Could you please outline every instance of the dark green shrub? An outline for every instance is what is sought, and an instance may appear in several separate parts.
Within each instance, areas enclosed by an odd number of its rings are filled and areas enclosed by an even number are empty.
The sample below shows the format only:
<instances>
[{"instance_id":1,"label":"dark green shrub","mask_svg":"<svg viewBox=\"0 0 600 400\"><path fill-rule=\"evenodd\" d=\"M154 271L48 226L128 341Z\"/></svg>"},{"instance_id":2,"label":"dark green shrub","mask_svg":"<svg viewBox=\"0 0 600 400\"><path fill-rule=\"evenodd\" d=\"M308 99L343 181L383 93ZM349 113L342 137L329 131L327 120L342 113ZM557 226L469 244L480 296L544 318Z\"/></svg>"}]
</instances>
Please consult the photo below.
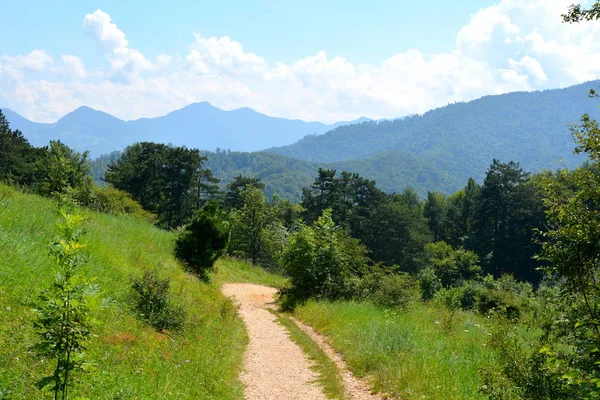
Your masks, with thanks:
<instances>
[{"instance_id":1,"label":"dark green shrub","mask_svg":"<svg viewBox=\"0 0 600 400\"><path fill-rule=\"evenodd\" d=\"M518 297L511 293L503 290L493 289L479 288L476 297L476 306L478 311L482 314L486 314L493 310L503 312L508 318L517 319L522 315L525 305Z\"/></svg>"},{"instance_id":2,"label":"dark green shrub","mask_svg":"<svg viewBox=\"0 0 600 400\"><path fill-rule=\"evenodd\" d=\"M188 267L202 277L206 277L207 272L212 269L217 259L224 254L229 243L230 233L229 223L222 218L221 213L216 203L210 202L194 216L191 222L184 227L177 236L175 246L175 255L179 259Z\"/></svg>"},{"instance_id":3,"label":"dark green shrub","mask_svg":"<svg viewBox=\"0 0 600 400\"><path fill-rule=\"evenodd\" d=\"M171 280L159 277L156 271L146 270L140 278L133 278L132 287L136 293L135 302L136 309L143 320L156 329L160 331L166 330L173 331L180 329L184 323L185 319L185 313L182 306L174 304L170 296L169 288Z\"/></svg>"},{"instance_id":4,"label":"dark green shrub","mask_svg":"<svg viewBox=\"0 0 600 400\"><path fill-rule=\"evenodd\" d=\"M417 300L419 296L417 284L408 274L404 273L396 274L383 276L379 283L379 287L372 296L372 301L377 305L387 308L393 308L406 309Z\"/></svg>"}]
</instances>

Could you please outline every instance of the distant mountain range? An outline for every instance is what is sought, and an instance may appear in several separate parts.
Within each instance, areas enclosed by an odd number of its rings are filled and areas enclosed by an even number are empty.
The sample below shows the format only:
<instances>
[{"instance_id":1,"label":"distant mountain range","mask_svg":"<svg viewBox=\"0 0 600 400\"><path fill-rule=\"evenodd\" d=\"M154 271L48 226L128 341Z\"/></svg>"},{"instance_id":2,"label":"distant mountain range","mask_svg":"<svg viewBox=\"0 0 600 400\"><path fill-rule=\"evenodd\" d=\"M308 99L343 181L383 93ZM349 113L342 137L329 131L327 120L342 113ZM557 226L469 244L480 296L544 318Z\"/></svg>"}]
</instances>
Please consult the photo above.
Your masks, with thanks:
<instances>
[{"instance_id":1,"label":"distant mountain range","mask_svg":"<svg viewBox=\"0 0 600 400\"><path fill-rule=\"evenodd\" d=\"M271 147L291 144L310 134L320 134L345 124L361 122L370 120L363 117L355 121L341 122L329 125L319 122L308 122L271 117L257 112L249 108L242 108L226 112L205 102L195 103L161 117L153 118L144 118L132 121L123 121L109 114L86 107L81 107L66 115L54 123L39 123L33 122L6 108L2 110L13 129L19 129L34 146L44 146L51 140L59 139L71 147L79 151L89 150L93 157L123 149L130 144L141 141L150 141L168 143L206 150L214 150L218 148L240 151L256 151Z\"/></svg>"}]
</instances>

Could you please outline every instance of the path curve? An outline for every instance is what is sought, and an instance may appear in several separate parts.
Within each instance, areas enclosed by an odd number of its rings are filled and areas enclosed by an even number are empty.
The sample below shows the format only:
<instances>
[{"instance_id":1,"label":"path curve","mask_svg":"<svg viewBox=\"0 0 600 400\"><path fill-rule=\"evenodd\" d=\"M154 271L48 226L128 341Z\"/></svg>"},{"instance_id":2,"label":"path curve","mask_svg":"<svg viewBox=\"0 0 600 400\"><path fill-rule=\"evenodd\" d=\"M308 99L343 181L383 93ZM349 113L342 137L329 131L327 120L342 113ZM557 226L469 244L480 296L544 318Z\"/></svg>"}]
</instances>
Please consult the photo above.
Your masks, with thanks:
<instances>
[{"instance_id":1,"label":"path curve","mask_svg":"<svg viewBox=\"0 0 600 400\"><path fill-rule=\"evenodd\" d=\"M315 382L318 377L316 373L311 370L312 363L300 348L289 338L286 330L276 322L276 317L267 309L273 307L274 297L276 289L260 285L245 284L226 284L222 286L222 292L227 296L233 299L240 306L239 313L247 327L249 339L249 344L245 358L244 369L240 378L245 387L245 399L250 400L279 400L283 399L296 400L326 400L322 390Z\"/></svg>"}]
</instances>

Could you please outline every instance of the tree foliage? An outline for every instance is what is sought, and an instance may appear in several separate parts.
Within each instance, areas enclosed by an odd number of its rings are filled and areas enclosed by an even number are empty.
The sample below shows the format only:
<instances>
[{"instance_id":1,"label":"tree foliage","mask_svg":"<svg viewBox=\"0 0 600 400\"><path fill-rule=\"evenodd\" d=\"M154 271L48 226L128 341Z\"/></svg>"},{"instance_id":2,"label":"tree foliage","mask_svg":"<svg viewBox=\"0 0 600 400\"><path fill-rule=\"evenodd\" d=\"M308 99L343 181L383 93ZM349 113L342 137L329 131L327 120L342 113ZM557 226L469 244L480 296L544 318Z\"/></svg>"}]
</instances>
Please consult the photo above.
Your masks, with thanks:
<instances>
[{"instance_id":1,"label":"tree foliage","mask_svg":"<svg viewBox=\"0 0 600 400\"><path fill-rule=\"evenodd\" d=\"M78 153L59 141L51 141L49 145L45 150L43 157L38 161L37 165L38 175L42 177L39 187L39 193L46 196L51 196L56 198L60 204L66 201L73 200L81 204L86 205L91 203L93 187L89 161L87 152L82 153Z\"/></svg>"},{"instance_id":2,"label":"tree foliage","mask_svg":"<svg viewBox=\"0 0 600 400\"><path fill-rule=\"evenodd\" d=\"M40 341L37 347L43 355L56 361L56 366L52 375L44 378L38 384L39 389L51 385L55 400L60 399L64 400L68 398L68 391L73 379L73 373L78 370L85 370L87 366L84 355L90 336L93 321L90 312L95 289L90 280L83 275L79 270L86 261L86 257L82 252L84 245L79 241L83 233L79 226L82 220L81 216L68 214L61 210L64 222L58 225L60 236L52 245L51 255L56 265L55 277L52 286L43 292L39 297L36 311L39 317L35 322L35 327Z\"/></svg>"},{"instance_id":3,"label":"tree foliage","mask_svg":"<svg viewBox=\"0 0 600 400\"><path fill-rule=\"evenodd\" d=\"M596 20L600 19L600 2L596 1L589 8L585 8L578 4L574 4L570 6L566 14L562 15L564 22L573 23L578 23L584 21L589 21Z\"/></svg>"},{"instance_id":4,"label":"tree foliage","mask_svg":"<svg viewBox=\"0 0 600 400\"><path fill-rule=\"evenodd\" d=\"M357 240L352 238L340 227L333 222L331 209L326 209L312 226L304 225L290 237L290 241L283 253L282 260L285 272L290 278L292 286L288 292L289 296L296 301L302 301L312 297L333 299L342 297L346 291L347 281L352 275L364 273L367 268L367 249Z\"/></svg>"},{"instance_id":5,"label":"tree foliage","mask_svg":"<svg viewBox=\"0 0 600 400\"><path fill-rule=\"evenodd\" d=\"M36 182L35 165L42 154L41 150L31 146L20 131L16 130L11 130L8 122L0 109L0 180L22 185L32 185Z\"/></svg>"},{"instance_id":6,"label":"tree foliage","mask_svg":"<svg viewBox=\"0 0 600 400\"><path fill-rule=\"evenodd\" d=\"M230 225L221 212L216 202L211 202L206 204L202 209L198 210L193 218L177 235L175 246L175 255L181 260L191 269L203 277L212 269L217 259L225 253L230 239Z\"/></svg>"},{"instance_id":7,"label":"tree foliage","mask_svg":"<svg viewBox=\"0 0 600 400\"><path fill-rule=\"evenodd\" d=\"M158 222L165 227L176 227L185 223L191 216L193 212L204 200L204 194L211 191L213 178L203 166L206 158L200 155L199 150L182 147L173 147L162 144L143 142L128 147L117 162L109 165L105 180L116 188L127 192L147 210L158 215Z\"/></svg>"}]
</instances>

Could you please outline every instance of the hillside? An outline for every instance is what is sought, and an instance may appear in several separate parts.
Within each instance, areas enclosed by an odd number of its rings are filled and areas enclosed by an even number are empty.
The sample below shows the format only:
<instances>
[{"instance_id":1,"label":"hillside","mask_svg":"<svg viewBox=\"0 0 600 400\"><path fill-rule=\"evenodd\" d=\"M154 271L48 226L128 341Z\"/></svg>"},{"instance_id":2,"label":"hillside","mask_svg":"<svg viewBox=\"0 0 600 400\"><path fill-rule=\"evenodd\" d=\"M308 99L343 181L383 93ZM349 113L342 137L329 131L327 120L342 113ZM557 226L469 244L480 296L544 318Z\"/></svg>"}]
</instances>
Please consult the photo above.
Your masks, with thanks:
<instances>
[{"instance_id":1,"label":"hillside","mask_svg":"<svg viewBox=\"0 0 600 400\"><path fill-rule=\"evenodd\" d=\"M582 113L588 113L596 117L600 116L597 101L588 97L589 90L600 85L599 80L563 89L538 92L522 92L486 97L466 103L457 103L433 110L424 114L391 121L372 121L340 127L323 135L310 135L293 145L267 150L274 153L309 161L323 163L362 159L390 150L409 153L427 163L433 168L443 171L463 182L470 176L480 179L493 158L518 161L526 170L535 171L545 168L555 169L560 166L557 162L561 158L568 167L576 167L582 159L571 155L574 144L566 125L578 122Z\"/></svg>"},{"instance_id":2,"label":"hillside","mask_svg":"<svg viewBox=\"0 0 600 400\"><path fill-rule=\"evenodd\" d=\"M270 199L275 193L281 198L296 202L301 199L302 189L311 185L316 176L319 167L358 173L362 176L376 181L379 188L389 193L400 192L409 187L414 188L421 196L425 196L428 190L434 190L446 193L451 193L464 186L464 182L442 171L430 167L427 163L415 156L397 151L384 152L362 160L354 160L331 163L314 163L266 152L236 152L221 151L201 153L209 158L206 165L221 182L222 189L238 175L259 177L265 185L265 193ZM117 159L120 153L114 152L93 160L92 173L97 182L102 182L108 164Z\"/></svg>"},{"instance_id":3,"label":"hillside","mask_svg":"<svg viewBox=\"0 0 600 400\"><path fill-rule=\"evenodd\" d=\"M85 269L86 275L96 278L101 291L102 306L93 313L98 323L93 329L94 336L89 347L88 357L99 369L79 377L73 392L74 397L96 399L130 398L135 399L167 398L188 399L243 399L243 388L238 379L246 342L246 334L231 302L220 294L216 284L207 284L184 272L172 255L173 235L132 218L110 216L84 210L85 219L84 226L89 262ZM56 237L55 225L59 218L54 201L10 190L10 196L0 207L0 309L3 317L0 326L0 394L12 393L15 399L38 399L42 396L34 384L51 371L52 366L30 349L36 342L32 324L35 318L31 304L43 289L49 286L53 278L53 265L48 256L49 245ZM132 309L131 277L139 277L144 269L157 269L161 275L171 279L171 290L177 302L184 306L188 319L183 331L176 333L160 333L141 322ZM0 194L7 188L0 184Z\"/></svg>"},{"instance_id":4,"label":"hillside","mask_svg":"<svg viewBox=\"0 0 600 400\"><path fill-rule=\"evenodd\" d=\"M209 152L204 153L208 158L207 167L226 184L239 174L258 177L265 183L265 193L269 197L276 193L282 198L294 201L299 201L301 197L303 188L311 185L317 174L318 168L333 169L358 173L362 176L376 181L379 188L389 193L400 192L409 187L415 188L421 196L425 196L428 190L436 190L449 194L465 184L449 175L430 166L415 156L397 151L389 151L361 160L356 160L328 163L313 163L266 152L245 153L239 152L221 152L217 153Z\"/></svg>"},{"instance_id":5,"label":"hillside","mask_svg":"<svg viewBox=\"0 0 600 400\"><path fill-rule=\"evenodd\" d=\"M257 112L249 108L242 108L230 111L225 111L204 102L192 104L161 117L153 118L144 118L132 121L123 121L109 114L86 107L80 107L52 124L31 122L8 108L2 110L13 129L21 130L27 139L35 146L44 146L51 140L60 140L79 151L89 150L93 157L117 150L122 150L128 145L141 141L151 141L169 143L208 150L219 148L241 151L254 151L276 146L281 146L293 143L309 134L320 134L350 122L340 122L329 125L318 122L308 122L271 117ZM361 117L358 122L369 120Z\"/></svg>"}]
</instances>

